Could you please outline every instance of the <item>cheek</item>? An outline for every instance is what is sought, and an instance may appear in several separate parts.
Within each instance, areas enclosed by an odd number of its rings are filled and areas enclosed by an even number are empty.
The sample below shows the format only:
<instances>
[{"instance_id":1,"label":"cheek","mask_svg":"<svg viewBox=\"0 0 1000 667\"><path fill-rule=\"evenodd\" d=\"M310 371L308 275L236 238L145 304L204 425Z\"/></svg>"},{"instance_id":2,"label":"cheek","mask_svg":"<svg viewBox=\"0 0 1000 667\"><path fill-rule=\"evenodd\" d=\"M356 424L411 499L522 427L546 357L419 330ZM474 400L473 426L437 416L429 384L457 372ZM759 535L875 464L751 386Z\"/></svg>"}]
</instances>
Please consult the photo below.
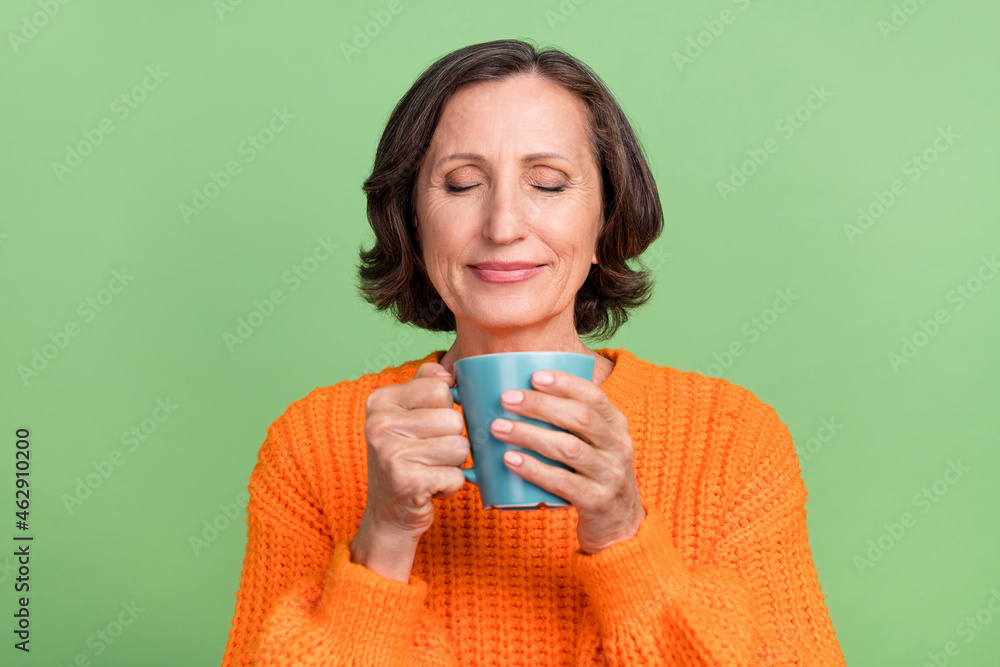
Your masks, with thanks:
<instances>
[{"instance_id":1,"label":"cheek","mask_svg":"<svg viewBox=\"0 0 1000 667\"><path fill-rule=\"evenodd\" d=\"M463 242L463 237L454 231L450 231L447 225L422 224L421 239L421 256L428 274L436 284L448 280L448 276L460 271L464 249L467 244Z\"/></svg>"},{"instance_id":2,"label":"cheek","mask_svg":"<svg viewBox=\"0 0 1000 667\"><path fill-rule=\"evenodd\" d=\"M448 221L451 217L448 212L446 207L433 197L423 201L417 208L416 216L419 222L417 226L419 231L420 249L425 260L437 255L442 245L447 243L447 235Z\"/></svg>"},{"instance_id":3,"label":"cheek","mask_svg":"<svg viewBox=\"0 0 1000 667\"><path fill-rule=\"evenodd\" d=\"M566 201L558 216L551 219L552 224L548 228L548 238L551 239L550 247L557 256L569 261L589 264L595 250L596 242L600 232L600 205L595 206L588 197L575 197Z\"/></svg>"},{"instance_id":4,"label":"cheek","mask_svg":"<svg viewBox=\"0 0 1000 667\"><path fill-rule=\"evenodd\" d=\"M417 208L417 213L424 229L422 236L428 239L433 233L442 236L459 234L464 232L480 218L478 214L482 202L480 198L471 196L467 193L460 197L441 192L435 191L422 200Z\"/></svg>"},{"instance_id":5,"label":"cheek","mask_svg":"<svg viewBox=\"0 0 1000 667\"><path fill-rule=\"evenodd\" d=\"M589 237L589 232L599 223L602 212L602 204L599 189L587 187L568 192L558 203L558 215L585 237Z\"/></svg>"}]
</instances>

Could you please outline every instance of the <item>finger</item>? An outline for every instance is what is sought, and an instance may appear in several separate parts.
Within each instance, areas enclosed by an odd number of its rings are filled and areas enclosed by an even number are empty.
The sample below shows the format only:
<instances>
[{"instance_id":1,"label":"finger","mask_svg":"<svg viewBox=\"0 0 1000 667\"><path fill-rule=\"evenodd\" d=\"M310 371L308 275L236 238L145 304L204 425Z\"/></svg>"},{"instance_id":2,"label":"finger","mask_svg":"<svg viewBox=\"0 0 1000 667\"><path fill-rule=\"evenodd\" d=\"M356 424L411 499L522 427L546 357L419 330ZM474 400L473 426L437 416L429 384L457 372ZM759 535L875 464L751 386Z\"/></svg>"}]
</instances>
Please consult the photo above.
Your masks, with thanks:
<instances>
[{"instance_id":1,"label":"finger","mask_svg":"<svg viewBox=\"0 0 1000 667\"><path fill-rule=\"evenodd\" d=\"M509 452L504 455L504 464L511 470L526 480L562 498L571 504L576 506L583 501L588 489L593 487L593 483L582 476L555 466L551 466L523 453ZM520 459L520 463L516 463L514 459Z\"/></svg>"},{"instance_id":2,"label":"finger","mask_svg":"<svg viewBox=\"0 0 1000 667\"><path fill-rule=\"evenodd\" d=\"M449 388L451 382L443 377L436 375L433 369L424 367L441 366L430 362L422 365L418 372L420 376L415 376L411 381L396 385L390 385L393 396L392 404L397 407L405 409L442 407L450 407L454 405L453 397Z\"/></svg>"},{"instance_id":3,"label":"finger","mask_svg":"<svg viewBox=\"0 0 1000 667\"><path fill-rule=\"evenodd\" d=\"M607 422L613 424L623 417L601 388L590 380L566 372L550 370L534 372L531 379L532 385L537 390L547 395L560 396L568 398L573 398L589 405ZM543 384L538 381L542 373L546 373L554 379L551 383Z\"/></svg>"},{"instance_id":4,"label":"finger","mask_svg":"<svg viewBox=\"0 0 1000 667\"><path fill-rule=\"evenodd\" d=\"M452 374L447 371L441 364L434 362L424 362L416 371L414 378L433 377L440 377L446 380L451 386L453 378Z\"/></svg>"},{"instance_id":5,"label":"finger","mask_svg":"<svg viewBox=\"0 0 1000 667\"><path fill-rule=\"evenodd\" d=\"M553 383L544 385L537 382L538 371L532 376L532 385L545 394L573 398L590 405L608 424L614 424L624 417L620 411L610 400L602 389L591 381L566 372L558 371L548 371L553 378Z\"/></svg>"},{"instance_id":6,"label":"finger","mask_svg":"<svg viewBox=\"0 0 1000 667\"><path fill-rule=\"evenodd\" d=\"M417 408L394 411L388 411L372 416L371 420L376 421L372 428L382 427L384 431L406 438L418 440L450 435L462 435L465 425L462 414L455 410L436 407L434 408Z\"/></svg>"},{"instance_id":7,"label":"finger","mask_svg":"<svg viewBox=\"0 0 1000 667\"><path fill-rule=\"evenodd\" d=\"M416 408L433 408L448 407L451 392L442 378L416 378L408 382L383 386L372 390L366 399L365 404L366 415L370 415L380 412L404 410Z\"/></svg>"},{"instance_id":8,"label":"finger","mask_svg":"<svg viewBox=\"0 0 1000 667\"><path fill-rule=\"evenodd\" d=\"M518 403L512 403L507 400L507 391L501 396L503 407L517 414L551 424L574 434L591 445L605 449L614 441L614 432L607 420L590 405L580 400L528 390L521 392L522 400Z\"/></svg>"},{"instance_id":9,"label":"finger","mask_svg":"<svg viewBox=\"0 0 1000 667\"><path fill-rule=\"evenodd\" d=\"M457 467L462 465L469 457L471 450L469 440L462 435L451 435L432 439L411 441L403 455L407 461L429 467Z\"/></svg>"},{"instance_id":10,"label":"finger","mask_svg":"<svg viewBox=\"0 0 1000 667\"><path fill-rule=\"evenodd\" d=\"M605 468L602 458L592 446L571 433L556 431L523 422L503 420L494 420L490 428L494 436L503 441L534 452L572 468L579 475L596 479ZM511 427L511 431L503 432L498 426L507 421Z\"/></svg>"},{"instance_id":11,"label":"finger","mask_svg":"<svg viewBox=\"0 0 1000 667\"><path fill-rule=\"evenodd\" d=\"M460 469L452 466L437 468L434 473L435 477L431 497L444 499L452 497L460 491L466 483L466 479Z\"/></svg>"}]
</instances>

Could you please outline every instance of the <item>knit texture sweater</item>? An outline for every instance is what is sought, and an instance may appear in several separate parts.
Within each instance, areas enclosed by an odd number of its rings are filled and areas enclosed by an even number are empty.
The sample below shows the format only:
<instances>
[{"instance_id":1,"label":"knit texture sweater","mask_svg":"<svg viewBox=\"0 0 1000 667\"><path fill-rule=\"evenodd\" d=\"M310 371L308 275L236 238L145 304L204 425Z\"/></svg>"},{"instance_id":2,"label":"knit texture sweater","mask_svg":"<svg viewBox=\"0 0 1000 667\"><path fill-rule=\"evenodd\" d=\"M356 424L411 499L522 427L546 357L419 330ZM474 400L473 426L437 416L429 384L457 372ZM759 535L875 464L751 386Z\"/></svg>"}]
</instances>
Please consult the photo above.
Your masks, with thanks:
<instances>
[{"instance_id":1,"label":"knit texture sweater","mask_svg":"<svg viewBox=\"0 0 1000 667\"><path fill-rule=\"evenodd\" d=\"M488 666L844 665L808 546L804 485L790 435L773 410L748 391L725 381L646 362L624 349L594 350L616 364L600 388L628 420L637 481L646 515L635 536L589 555L579 549L574 508L525 511L483 510L478 488L469 483L451 498L434 500L434 523L421 539L408 583L388 579L350 560L350 551L367 499L366 398L375 388L411 380L421 363L439 361L444 351L355 379L316 389L294 403L269 427L249 482L248 539L236 607L222 666Z\"/></svg>"}]
</instances>

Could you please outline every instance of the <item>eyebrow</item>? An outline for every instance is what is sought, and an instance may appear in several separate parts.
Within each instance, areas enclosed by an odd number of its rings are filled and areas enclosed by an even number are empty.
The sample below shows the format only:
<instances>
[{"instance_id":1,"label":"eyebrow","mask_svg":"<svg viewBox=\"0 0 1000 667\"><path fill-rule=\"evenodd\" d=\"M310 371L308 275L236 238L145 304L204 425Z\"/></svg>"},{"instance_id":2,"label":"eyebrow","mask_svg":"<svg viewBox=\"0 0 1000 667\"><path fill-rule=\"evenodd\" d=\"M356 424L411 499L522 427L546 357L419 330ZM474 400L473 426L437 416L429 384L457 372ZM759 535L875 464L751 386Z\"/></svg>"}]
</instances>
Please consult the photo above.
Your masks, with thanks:
<instances>
[{"instance_id":1,"label":"eyebrow","mask_svg":"<svg viewBox=\"0 0 1000 667\"><path fill-rule=\"evenodd\" d=\"M521 158L521 163L526 164L537 160L554 158L572 162L569 158L559 153L553 152L539 152L526 155ZM478 162L486 162L486 158L481 155L472 153L455 153L444 157L438 161L435 167L439 166L445 162L456 159L466 159Z\"/></svg>"}]
</instances>

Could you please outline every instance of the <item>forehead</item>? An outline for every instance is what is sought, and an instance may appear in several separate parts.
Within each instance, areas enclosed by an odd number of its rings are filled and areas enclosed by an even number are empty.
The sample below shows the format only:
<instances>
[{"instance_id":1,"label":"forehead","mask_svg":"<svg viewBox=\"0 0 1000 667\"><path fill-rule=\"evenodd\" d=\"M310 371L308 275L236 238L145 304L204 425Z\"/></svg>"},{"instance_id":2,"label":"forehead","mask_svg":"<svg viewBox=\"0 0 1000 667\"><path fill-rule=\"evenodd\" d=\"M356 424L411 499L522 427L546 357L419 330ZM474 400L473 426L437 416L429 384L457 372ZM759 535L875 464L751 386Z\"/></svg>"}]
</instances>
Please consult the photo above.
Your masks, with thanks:
<instances>
[{"instance_id":1,"label":"forehead","mask_svg":"<svg viewBox=\"0 0 1000 667\"><path fill-rule=\"evenodd\" d=\"M463 87L450 98L441 115L432 140L432 150L444 154L455 152L473 152L496 156L505 151L525 152L554 151L561 152L574 159L583 159L590 149L589 121L586 106L576 95L559 85L541 77L520 75L499 81L481 81Z\"/></svg>"}]
</instances>

